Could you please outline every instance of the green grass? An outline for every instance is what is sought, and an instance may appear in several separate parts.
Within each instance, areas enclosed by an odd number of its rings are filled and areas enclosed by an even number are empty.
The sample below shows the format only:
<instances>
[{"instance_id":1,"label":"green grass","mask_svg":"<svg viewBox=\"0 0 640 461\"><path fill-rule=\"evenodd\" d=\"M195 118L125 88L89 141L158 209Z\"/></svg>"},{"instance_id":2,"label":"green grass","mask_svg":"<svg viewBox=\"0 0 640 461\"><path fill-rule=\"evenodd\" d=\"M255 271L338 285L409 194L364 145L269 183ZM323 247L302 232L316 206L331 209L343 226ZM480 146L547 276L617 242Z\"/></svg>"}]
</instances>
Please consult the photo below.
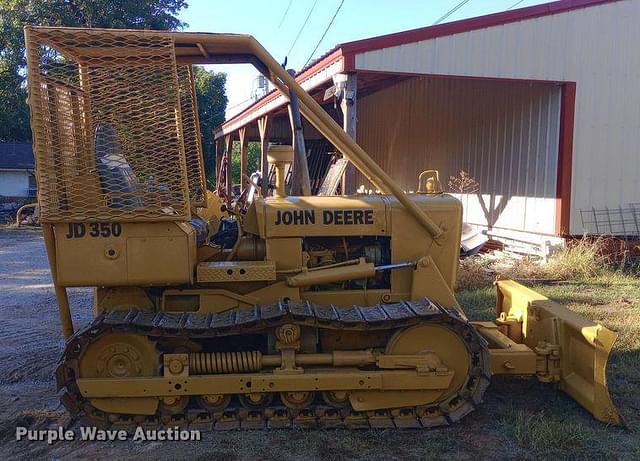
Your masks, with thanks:
<instances>
[{"instance_id":1,"label":"green grass","mask_svg":"<svg viewBox=\"0 0 640 461\"><path fill-rule=\"evenodd\" d=\"M511 409L507 415L501 421L504 431L511 437L515 438L520 446L529 450L537 456L556 459L597 458L615 458L618 453L616 445L619 441L618 434L611 434L604 428L595 428L578 421L572 420L571 416L560 416L549 411L541 411L534 413L519 409Z\"/></svg>"},{"instance_id":2,"label":"green grass","mask_svg":"<svg viewBox=\"0 0 640 461\"><path fill-rule=\"evenodd\" d=\"M475 289L463 290L457 293L456 298L467 314L473 320L491 321L495 319L496 315L496 295L495 288L491 286L484 287Z\"/></svg>"}]
</instances>

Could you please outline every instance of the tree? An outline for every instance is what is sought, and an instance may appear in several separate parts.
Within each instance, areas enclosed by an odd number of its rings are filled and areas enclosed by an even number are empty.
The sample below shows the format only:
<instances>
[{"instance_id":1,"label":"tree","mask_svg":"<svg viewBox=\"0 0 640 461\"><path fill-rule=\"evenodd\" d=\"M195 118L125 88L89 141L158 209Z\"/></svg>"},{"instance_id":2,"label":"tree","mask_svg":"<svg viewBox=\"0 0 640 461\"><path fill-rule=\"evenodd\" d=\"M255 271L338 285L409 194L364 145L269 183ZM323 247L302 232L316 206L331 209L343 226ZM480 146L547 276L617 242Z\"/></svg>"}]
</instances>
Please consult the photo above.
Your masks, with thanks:
<instances>
[{"instance_id":1,"label":"tree","mask_svg":"<svg viewBox=\"0 0 640 461\"><path fill-rule=\"evenodd\" d=\"M15 141L30 141L29 109L27 105L25 47L24 43L23 26L29 24L56 26L67 26L169 30L182 29L185 25L177 16L180 10L188 6L186 0L0 0L0 142ZM224 121L227 102L225 90L226 74L212 72L196 66L194 72L205 161L205 169L208 178L214 177L215 159L213 148L213 129Z\"/></svg>"},{"instance_id":2,"label":"tree","mask_svg":"<svg viewBox=\"0 0 640 461\"><path fill-rule=\"evenodd\" d=\"M29 114L29 110L26 103L27 97L27 93L26 88L23 84L23 79L15 70L11 69L9 64L4 60L0 58L0 142L15 141L25 141L30 140L31 136Z\"/></svg>"},{"instance_id":3,"label":"tree","mask_svg":"<svg viewBox=\"0 0 640 461\"><path fill-rule=\"evenodd\" d=\"M213 178L215 178L215 154L213 144L213 130L224 122L227 103L228 102L225 90L226 80L226 74L207 70L199 66L194 66L194 76L202 141L204 160L205 174L208 180L213 183Z\"/></svg>"},{"instance_id":4,"label":"tree","mask_svg":"<svg viewBox=\"0 0 640 461\"><path fill-rule=\"evenodd\" d=\"M186 25L176 16L179 11L188 6L186 0L0 0L0 142L9 141L29 141L31 137L28 108L26 103L25 72L25 49L23 31L23 26L29 24L42 25L171 30L180 29Z\"/></svg>"},{"instance_id":5,"label":"tree","mask_svg":"<svg viewBox=\"0 0 640 461\"><path fill-rule=\"evenodd\" d=\"M247 169L246 173L249 177L254 172L261 169L260 161L261 155L260 142L247 142ZM241 184L240 169L240 142L235 142L232 149L231 164L232 184Z\"/></svg>"}]
</instances>

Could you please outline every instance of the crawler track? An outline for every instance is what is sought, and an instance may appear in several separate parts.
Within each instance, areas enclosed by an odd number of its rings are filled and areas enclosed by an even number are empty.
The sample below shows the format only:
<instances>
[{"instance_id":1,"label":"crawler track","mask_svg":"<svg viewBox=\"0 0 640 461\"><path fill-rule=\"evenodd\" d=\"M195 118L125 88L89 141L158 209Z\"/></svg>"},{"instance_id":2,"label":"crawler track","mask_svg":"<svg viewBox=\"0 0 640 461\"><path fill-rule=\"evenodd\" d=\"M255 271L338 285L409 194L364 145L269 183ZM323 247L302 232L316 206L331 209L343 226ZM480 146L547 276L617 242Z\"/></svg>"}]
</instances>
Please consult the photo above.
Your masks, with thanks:
<instances>
[{"instance_id":1,"label":"crawler track","mask_svg":"<svg viewBox=\"0 0 640 461\"><path fill-rule=\"evenodd\" d=\"M218 430L296 427L399 428L415 428L447 425L459 420L479 405L490 378L489 360L485 342L467 321L454 309L447 309L425 299L419 302L405 302L364 307L341 308L294 302L254 306L250 308L234 309L219 314L173 313L141 311L136 309L112 311L98 316L87 327L73 335L68 342L56 372L58 388L64 390L61 400L72 415L94 424L124 426L176 426ZM443 324L457 332L464 341L471 358L471 365L466 382L457 393L436 404L421 406L362 412L316 404L302 410L294 410L278 405L248 410L237 403L236 399L222 412L214 413L188 408L180 414L166 414L159 408L155 415L146 416L106 413L95 408L80 393L75 381L78 374L78 360L84 349L101 336L117 332L134 333L154 338L178 338L201 339L246 334L259 333L286 323L323 329L354 330L396 330L425 322Z\"/></svg>"}]
</instances>

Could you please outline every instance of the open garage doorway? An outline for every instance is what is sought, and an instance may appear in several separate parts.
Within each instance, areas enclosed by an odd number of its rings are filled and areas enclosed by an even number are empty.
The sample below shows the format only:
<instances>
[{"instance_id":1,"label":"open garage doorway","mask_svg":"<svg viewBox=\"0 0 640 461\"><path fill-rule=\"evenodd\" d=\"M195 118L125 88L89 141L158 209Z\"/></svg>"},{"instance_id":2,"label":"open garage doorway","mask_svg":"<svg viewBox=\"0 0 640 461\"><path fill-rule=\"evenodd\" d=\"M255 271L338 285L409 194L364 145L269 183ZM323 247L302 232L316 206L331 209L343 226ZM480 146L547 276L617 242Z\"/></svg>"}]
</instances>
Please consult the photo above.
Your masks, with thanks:
<instances>
[{"instance_id":1,"label":"open garage doorway","mask_svg":"<svg viewBox=\"0 0 640 461\"><path fill-rule=\"evenodd\" d=\"M464 219L467 223L502 232L512 231L548 235L558 235L558 183L562 85L555 83L424 76L413 76L358 99L358 122L357 141L408 191L416 189L418 174L425 169L438 169L444 190L458 195L464 205ZM358 176L357 181L367 187L366 177Z\"/></svg>"}]
</instances>

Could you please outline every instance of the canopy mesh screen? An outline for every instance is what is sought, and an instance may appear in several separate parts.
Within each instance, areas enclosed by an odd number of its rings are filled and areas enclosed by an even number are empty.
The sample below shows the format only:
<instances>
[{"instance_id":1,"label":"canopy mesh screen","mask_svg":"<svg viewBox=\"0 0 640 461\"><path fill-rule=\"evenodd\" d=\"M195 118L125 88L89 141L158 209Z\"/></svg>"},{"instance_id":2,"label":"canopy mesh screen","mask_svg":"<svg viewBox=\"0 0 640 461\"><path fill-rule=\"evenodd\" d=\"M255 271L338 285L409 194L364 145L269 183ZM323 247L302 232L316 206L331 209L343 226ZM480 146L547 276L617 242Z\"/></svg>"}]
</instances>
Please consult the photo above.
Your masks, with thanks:
<instances>
[{"instance_id":1,"label":"canopy mesh screen","mask_svg":"<svg viewBox=\"0 0 640 461\"><path fill-rule=\"evenodd\" d=\"M188 187L192 205L199 206L206 206L206 185L205 180L203 155L200 136L198 116L193 73L190 65L178 65L178 74L180 97L180 103L182 118L182 130L184 137L184 144L188 183Z\"/></svg>"},{"instance_id":2,"label":"canopy mesh screen","mask_svg":"<svg viewBox=\"0 0 640 461\"><path fill-rule=\"evenodd\" d=\"M205 196L196 105L192 85L192 75L189 66L176 66L174 44L170 34L150 32L28 28L26 32L30 100L41 219L46 222L91 221L152 221L185 220L190 218L190 204L201 205Z\"/></svg>"}]
</instances>

